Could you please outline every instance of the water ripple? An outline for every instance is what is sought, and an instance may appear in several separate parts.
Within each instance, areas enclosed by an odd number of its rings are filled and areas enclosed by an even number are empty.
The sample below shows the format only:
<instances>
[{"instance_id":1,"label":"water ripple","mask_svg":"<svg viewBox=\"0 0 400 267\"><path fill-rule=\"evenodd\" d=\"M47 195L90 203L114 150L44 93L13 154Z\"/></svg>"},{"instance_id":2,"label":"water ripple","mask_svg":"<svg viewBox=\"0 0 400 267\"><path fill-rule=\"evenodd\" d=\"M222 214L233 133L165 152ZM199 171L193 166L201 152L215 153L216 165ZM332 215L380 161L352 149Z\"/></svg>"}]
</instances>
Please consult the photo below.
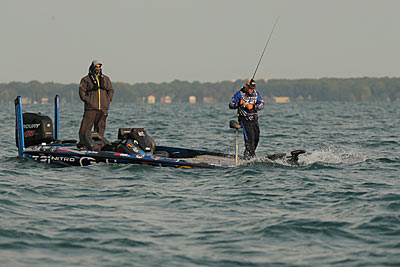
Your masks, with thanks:
<instances>
[{"instance_id":1,"label":"water ripple","mask_svg":"<svg viewBox=\"0 0 400 267\"><path fill-rule=\"evenodd\" d=\"M225 169L177 169L146 166L101 164L79 168L71 167L59 168L16 157L15 139L9 136L14 132L13 105L5 106L0 115L3 148L0 163L0 254L3 266L333 266L399 266L400 208L399 180L400 156L398 133L400 129L396 103L326 103L308 102L283 105L268 103L260 115L261 138L257 151L257 158L250 162L241 162L237 167ZM109 116L106 137L115 141L119 127L144 127L159 145L181 146L234 153L235 133L226 125L235 116L225 105L197 104L164 105L126 104L113 104ZM61 104L62 139L76 139L82 108L80 104ZM274 153L287 153L296 149L304 149L308 152L300 157L300 166L289 166L283 162L271 162L264 160L264 155ZM52 112L51 108L44 105L24 105L24 110ZM242 135L240 141L240 153L244 151Z\"/></svg>"}]
</instances>

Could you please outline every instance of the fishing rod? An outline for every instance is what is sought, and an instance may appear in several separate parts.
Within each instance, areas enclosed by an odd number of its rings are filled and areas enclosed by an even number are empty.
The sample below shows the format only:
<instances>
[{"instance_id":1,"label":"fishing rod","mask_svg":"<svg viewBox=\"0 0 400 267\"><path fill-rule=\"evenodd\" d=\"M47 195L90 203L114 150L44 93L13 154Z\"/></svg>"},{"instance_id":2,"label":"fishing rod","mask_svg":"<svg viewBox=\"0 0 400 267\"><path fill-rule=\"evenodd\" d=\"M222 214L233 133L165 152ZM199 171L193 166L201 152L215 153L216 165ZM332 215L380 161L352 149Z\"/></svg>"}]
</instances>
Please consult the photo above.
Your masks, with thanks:
<instances>
[{"instance_id":1,"label":"fishing rod","mask_svg":"<svg viewBox=\"0 0 400 267\"><path fill-rule=\"evenodd\" d=\"M252 79L254 79L257 71L262 59L268 45L275 28L278 22L279 18L279 15L276 20L272 30L267 41L262 53L262 54L256 67L254 74L253 73Z\"/></svg>"}]
</instances>

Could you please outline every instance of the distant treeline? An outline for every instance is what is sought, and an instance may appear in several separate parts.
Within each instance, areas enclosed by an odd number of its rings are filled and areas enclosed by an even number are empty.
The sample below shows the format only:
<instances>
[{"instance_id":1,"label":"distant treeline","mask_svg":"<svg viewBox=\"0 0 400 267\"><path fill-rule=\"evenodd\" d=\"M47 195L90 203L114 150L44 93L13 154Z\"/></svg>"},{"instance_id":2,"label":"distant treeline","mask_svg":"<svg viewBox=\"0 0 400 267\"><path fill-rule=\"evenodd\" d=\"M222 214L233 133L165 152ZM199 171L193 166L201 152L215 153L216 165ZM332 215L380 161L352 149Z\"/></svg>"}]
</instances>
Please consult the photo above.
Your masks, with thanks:
<instances>
[{"instance_id":1,"label":"distant treeline","mask_svg":"<svg viewBox=\"0 0 400 267\"><path fill-rule=\"evenodd\" d=\"M277 97L289 97L291 101L400 101L400 78L371 78L366 77L362 78L337 78L303 79L291 80L285 79L257 80L257 89L267 101ZM115 90L114 102L145 102L150 95L154 96L157 102L168 96L175 102L188 102L190 96L195 96L198 103L205 101L228 102L234 92L240 89L246 80L212 82L190 82L177 80L167 83L143 83L131 84L114 81L113 86ZM40 103L47 98L52 99L57 93L63 102L79 102L79 84L64 84L49 82L43 83L35 81L25 83L21 82L0 83L0 103L7 103L13 101L15 97L19 95L33 103Z\"/></svg>"}]
</instances>

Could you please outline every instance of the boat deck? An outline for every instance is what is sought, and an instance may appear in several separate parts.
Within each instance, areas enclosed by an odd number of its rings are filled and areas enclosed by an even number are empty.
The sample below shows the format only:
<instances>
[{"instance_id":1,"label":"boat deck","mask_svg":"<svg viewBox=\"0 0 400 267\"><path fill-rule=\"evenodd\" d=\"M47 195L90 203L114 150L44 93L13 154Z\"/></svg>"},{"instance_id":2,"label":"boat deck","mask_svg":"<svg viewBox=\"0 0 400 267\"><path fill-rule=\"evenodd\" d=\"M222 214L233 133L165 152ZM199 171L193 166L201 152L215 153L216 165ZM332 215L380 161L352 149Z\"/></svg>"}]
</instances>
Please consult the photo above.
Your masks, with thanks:
<instances>
[{"instance_id":1,"label":"boat deck","mask_svg":"<svg viewBox=\"0 0 400 267\"><path fill-rule=\"evenodd\" d=\"M191 163L206 163L225 164L231 166L236 166L235 160L234 158L217 156L211 155L201 155L191 158L181 158L184 160Z\"/></svg>"}]
</instances>

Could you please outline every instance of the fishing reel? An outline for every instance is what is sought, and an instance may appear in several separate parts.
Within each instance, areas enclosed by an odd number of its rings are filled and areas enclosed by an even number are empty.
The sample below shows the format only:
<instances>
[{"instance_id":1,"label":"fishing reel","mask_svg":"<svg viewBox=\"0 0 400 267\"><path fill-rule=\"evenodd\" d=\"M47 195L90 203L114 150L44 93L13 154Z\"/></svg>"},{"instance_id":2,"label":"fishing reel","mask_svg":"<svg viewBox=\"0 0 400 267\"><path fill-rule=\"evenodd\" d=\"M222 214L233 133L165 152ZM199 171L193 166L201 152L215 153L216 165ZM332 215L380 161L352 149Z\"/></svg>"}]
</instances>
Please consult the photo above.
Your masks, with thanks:
<instances>
[{"instance_id":1,"label":"fishing reel","mask_svg":"<svg viewBox=\"0 0 400 267\"><path fill-rule=\"evenodd\" d=\"M252 102L254 101L249 100L245 100L242 105L242 107L248 110L253 110L255 107L255 103ZM248 108L247 105L252 105L251 108Z\"/></svg>"}]
</instances>

